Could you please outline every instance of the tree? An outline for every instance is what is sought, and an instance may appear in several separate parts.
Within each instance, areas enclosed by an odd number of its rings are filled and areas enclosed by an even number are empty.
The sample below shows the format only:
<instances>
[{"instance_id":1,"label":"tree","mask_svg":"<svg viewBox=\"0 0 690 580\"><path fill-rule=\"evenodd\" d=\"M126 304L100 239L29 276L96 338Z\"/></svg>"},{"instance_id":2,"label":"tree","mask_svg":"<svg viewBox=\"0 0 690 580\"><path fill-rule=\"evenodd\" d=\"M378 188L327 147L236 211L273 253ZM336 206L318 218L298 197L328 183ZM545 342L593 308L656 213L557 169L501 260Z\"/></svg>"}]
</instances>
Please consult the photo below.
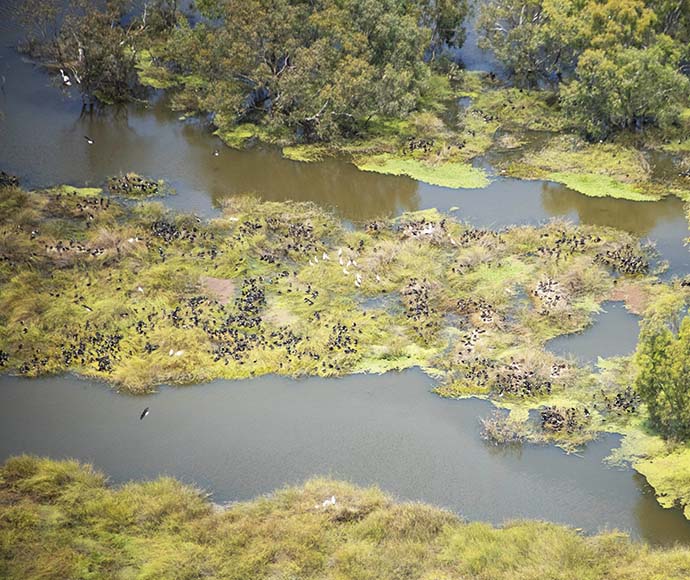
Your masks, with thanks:
<instances>
[{"instance_id":1,"label":"tree","mask_svg":"<svg viewBox=\"0 0 690 580\"><path fill-rule=\"evenodd\" d=\"M639 371L636 381L636 389L643 401L647 404L652 424L665 437L687 440L690 436L690 317L685 317L680 326L677 336L667 327L663 326L644 329L641 335L636 358Z\"/></svg>"},{"instance_id":2,"label":"tree","mask_svg":"<svg viewBox=\"0 0 690 580\"><path fill-rule=\"evenodd\" d=\"M481 47L493 50L497 58L513 75L519 85L536 85L543 80L558 83L573 72L580 56L585 50L594 48L607 49L648 45L654 33L655 15L641 0L489 0L481 9L478 25Z\"/></svg>"},{"instance_id":3,"label":"tree","mask_svg":"<svg viewBox=\"0 0 690 580\"><path fill-rule=\"evenodd\" d=\"M26 41L25 50L40 58L47 64L63 69L70 79L70 83L78 86L86 103L100 102L105 104L124 102L134 98L139 87L135 68L138 45L150 31L160 33L174 25L177 19L177 9L176 0L153 0L145 3L140 18L129 18L132 0L107 0L103 2L94 2L90 0L30 0L20 6L18 15L26 31Z\"/></svg>"},{"instance_id":4,"label":"tree","mask_svg":"<svg viewBox=\"0 0 690 580\"><path fill-rule=\"evenodd\" d=\"M466 11L465 3L446 0L435 3L401 0L207 0L203 5L204 12L217 18L197 26L182 25L171 35L161 58L182 80L178 101L214 113L217 124L259 123L276 130L287 128L304 141L326 140L357 133L372 116L404 116L416 107L430 74L424 56L433 44L460 42L460 22Z\"/></svg>"},{"instance_id":5,"label":"tree","mask_svg":"<svg viewBox=\"0 0 690 580\"><path fill-rule=\"evenodd\" d=\"M640 130L649 125L667 127L674 123L687 102L690 91L688 79L679 72L679 54L671 40L661 40L649 48L623 48L615 50L589 49L580 57L574 80L562 89L562 102L566 113L578 123L590 138L602 140L618 129L631 129Z\"/></svg>"}]
</instances>

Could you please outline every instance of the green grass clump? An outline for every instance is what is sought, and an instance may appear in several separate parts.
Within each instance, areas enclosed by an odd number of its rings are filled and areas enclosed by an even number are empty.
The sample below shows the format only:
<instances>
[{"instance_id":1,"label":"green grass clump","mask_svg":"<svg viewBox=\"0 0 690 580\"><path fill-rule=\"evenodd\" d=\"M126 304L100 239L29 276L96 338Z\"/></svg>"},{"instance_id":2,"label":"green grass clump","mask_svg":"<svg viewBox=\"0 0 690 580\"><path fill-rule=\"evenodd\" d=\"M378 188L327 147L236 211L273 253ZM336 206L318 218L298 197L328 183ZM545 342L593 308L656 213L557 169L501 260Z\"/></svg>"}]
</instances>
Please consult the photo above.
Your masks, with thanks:
<instances>
[{"instance_id":1,"label":"green grass clump","mask_svg":"<svg viewBox=\"0 0 690 580\"><path fill-rule=\"evenodd\" d=\"M498 528L485 523L467 523L447 511L420 503L399 503L375 488L362 488L329 479L313 479L300 486L284 488L268 496L215 510L204 493L169 478L112 487L94 468L74 462L23 456L9 459L0 470L0 575L8 580L48 578L211 578L239 580L279 578L388 580L404 578L503 580L542 578L565 580L674 580L688 577L690 553L687 548L657 549L630 541L624 534L614 532L586 537L567 527L535 521L509 522ZM335 495L336 505L322 505Z\"/></svg>"},{"instance_id":2,"label":"green grass clump","mask_svg":"<svg viewBox=\"0 0 690 580\"><path fill-rule=\"evenodd\" d=\"M332 154L330 149L322 145L296 145L286 146L282 148L282 156L293 161L310 162L320 161L331 154Z\"/></svg>"},{"instance_id":3,"label":"green grass clump","mask_svg":"<svg viewBox=\"0 0 690 580\"><path fill-rule=\"evenodd\" d=\"M433 166L417 159L398 157L390 155L379 155L377 156L360 158L355 160L355 165L362 170L394 175L406 175L414 179L435 185L452 188L482 188L488 186L490 182L484 170L473 167L469 163L448 162Z\"/></svg>"},{"instance_id":4,"label":"green grass clump","mask_svg":"<svg viewBox=\"0 0 690 580\"><path fill-rule=\"evenodd\" d=\"M576 191L592 197L609 197L634 201L658 201L661 197L657 195L643 192L640 187L620 181L606 175L587 173L565 173L555 172L548 174L548 179L554 181L559 182Z\"/></svg>"},{"instance_id":5,"label":"green grass clump","mask_svg":"<svg viewBox=\"0 0 690 580\"><path fill-rule=\"evenodd\" d=\"M567 120L556 105L557 101L557 96L547 91L532 91L513 88L501 88L497 89L486 89L477 95L472 104L472 108L496 119L504 130L524 130L557 132L563 130L567 124Z\"/></svg>"},{"instance_id":6,"label":"green grass clump","mask_svg":"<svg viewBox=\"0 0 690 580\"><path fill-rule=\"evenodd\" d=\"M607 196L638 201L652 201L660 199L659 187L651 182L650 166L640 152L634 149L611 143L588 144L576 138L565 135L553 138L541 150L527 152L518 160L509 164L505 170L510 176L527 179L544 179L563 183L569 187L586 195L597 197Z\"/></svg>"}]
</instances>

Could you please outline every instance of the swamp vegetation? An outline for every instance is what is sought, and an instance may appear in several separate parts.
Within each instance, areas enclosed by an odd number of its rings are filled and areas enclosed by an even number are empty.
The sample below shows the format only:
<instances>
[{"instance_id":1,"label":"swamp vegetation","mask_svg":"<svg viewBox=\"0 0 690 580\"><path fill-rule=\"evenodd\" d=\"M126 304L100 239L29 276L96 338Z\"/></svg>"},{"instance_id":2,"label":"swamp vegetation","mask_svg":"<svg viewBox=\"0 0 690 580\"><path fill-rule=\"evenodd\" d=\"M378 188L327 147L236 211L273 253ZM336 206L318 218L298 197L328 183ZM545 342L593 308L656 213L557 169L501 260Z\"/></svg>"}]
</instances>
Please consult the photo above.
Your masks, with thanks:
<instances>
[{"instance_id":1,"label":"swamp vegetation","mask_svg":"<svg viewBox=\"0 0 690 580\"><path fill-rule=\"evenodd\" d=\"M288 159L311 161L345 153L361 169L411 177L441 186L475 188L487 186L491 178L480 162L499 153L503 159L494 165L497 172L519 178L557 181L587 195L652 201L673 193L685 200L690 192L688 47L687 0L675 3L635 0L573 0L568 2L492 0L471 6L466 2L374 2L359 0L343 2L245 2L206 0L187 13L168 0L147 1L144 13L134 13L126 0L111 0L92 10L85 1L31 0L18 11L27 31L22 48L49 65L67 72L67 83L77 86L88 106L145 98L147 89L165 90L182 119L197 115L207 119L228 146L242 148L257 142L279 145ZM490 50L503 68L500 74L464 70L454 61L453 52L463 45L468 14L475 14L480 46ZM650 158L664 153L674 169L661 176L653 172Z\"/></svg>"},{"instance_id":2,"label":"swamp vegetation","mask_svg":"<svg viewBox=\"0 0 690 580\"><path fill-rule=\"evenodd\" d=\"M315 203L267 202L250 195L233 195L212 219L170 210L152 198L172 192L163 182L127 172L108 178L103 188L62 186L25 191L14 176L0 172L0 370L27 377L69 372L102 380L129 394L145 394L164 384L178 385L268 375L333 377L420 367L436 380L435 393L447 398L485 397L499 409L482 420L483 435L491 444L552 443L572 453L605 431L624 436L609 461L629 464L651 483L663 507L680 506L690 520L690 411L688 393L690 279L664 276L665 264L652 245L620 230L559 220L489 230L466 224L461 213L425 210L348 225ZM690 3L649 0L490 0L480 3L379 0L318 1L204 0L185 12L175 1L155 0L135 9L125 0L30 0L16 12L26 32L20 49L57 76L66 93L80 93L85 113L101 107L148 100L157 90L181 119L202 118L233 149L269 143L291 160L309 162L342 155L363 171L402 175L449 188L484 188L497 176L558 182L584 195L653 203L671 194L690 202ZM279 577L674 578L687 577L690 567L686 550L653 551L616 534L587 537L546 523L515 523L499 529L464 522L431 507L396 504L379 492L321 479L218 513L199 492L168 479L111 489L90 466L20 456L0 469L0 572L11 577ZM600 358L593 367L549 351L548 340L585 330L608 301L618 301L640 318L640 344L631 356ZM492 72L464 70L453 56L465 39L464 23L472 17L482 45L501 66Z\"/></svg>"},{"instance_id":3,"label":"swamp vegetation","mask_svg":"<svg viewBox=\"0 0 690 580\"><path fill-rule=\"evenodd\" d=\"M616 456L647 475L666 463L658 482L667 503L685 505L689 497L680 485L671 497L667 482L679 475L669 465L683 466L690 450L654 435L646 428L648 412L631 386L636 379L636 359L626 357L599 361L599 372L546 350L547 340L586 328L605 300L621 300L650 327L671 324L685 308L689 293L683 279L662 283L656 274L664 269L653 250L628 233L602 227L576 225L556 220L540 226L515 226L496 231L475 228L433 210L409 213L394 219L373 221L352 230L314 204L262 202L248 195L228 199L221 216L207 221L189 214L174 214L157 202L125 203L98 190L67 187L28 192L10 183L2 189L0 297L0 363L6 372L35 376L68 371L108 381L124 391L144 393L163 383L198 383L217 378L237 379L267 374L336 376L361 372L380 372L419 366L438 380L437 394L447 397L484 396L511 413L487 418L484 429L491 440L551 442L573 451L604 430L627 435ZM156 183L132 175L108 183ZM530 418L529 410L537 410L539 419Z\"/></svg>"},{"instance_id":4,"label":"swamp vegetation","mask_svg":"<svg viewBox=\"0 0 690 580\"><path fill-rule=\"evenodd\" d=\"M433 579L460 578L524 580L540 577L586 580L680 580L690 574L690 553L687 548L657 549L633 543L622 534L611 533L587 537L563 526L534 521L515 521L498 528L482 523L467 523L450 513L424 504L395 502L376 488L365 489L326 479L316 479L249 502L217 507L202 493L171 478L112 487L103 475L88 465L23 456L10 459L0 468L0 573L8 579L41 578L274 578L345 578L370 579L416 578Z\"/></svg>"}]
</instances>

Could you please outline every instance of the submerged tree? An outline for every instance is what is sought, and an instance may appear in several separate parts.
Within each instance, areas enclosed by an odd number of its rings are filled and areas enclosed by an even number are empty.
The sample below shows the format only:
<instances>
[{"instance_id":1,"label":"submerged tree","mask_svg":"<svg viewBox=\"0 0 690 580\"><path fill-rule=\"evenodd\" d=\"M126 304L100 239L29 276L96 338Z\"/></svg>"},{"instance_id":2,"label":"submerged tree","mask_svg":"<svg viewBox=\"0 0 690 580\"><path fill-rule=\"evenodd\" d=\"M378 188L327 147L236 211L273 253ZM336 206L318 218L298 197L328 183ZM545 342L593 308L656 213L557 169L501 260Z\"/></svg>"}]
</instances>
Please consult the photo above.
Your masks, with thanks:
<instances>
[{"instance_id":1,"label":"submerged tree","mask_svg":"<svg viewBox=\"0 0 690 580\"><path fill-rule=\"evenodd\" d=\"M518 83L524 85L536 85L543 80L558 82L572 73L577 65L580 55L587 49L615 49L647 46L653 37L656 14L641 0L489 0L481 9L478 25L481 47L493 50L496 56L514 76Z\"/></svg>"},{"instance_id":2,"label":"submerged tree","mask_svg":"<svg viewBox=\"0 0 690 580\"><path fill-rule=\"evenodd\" d=\"M686 440L690 438L690 317L686 317L681 323L679 331L675 334L666 326L660 326L644 329L641 335L636 358L639 372L636 382L636 389L643 401L647 404L652 424L663 436Z\"/></svg>"},{"instance_id":3,"label":"submerged tree","mask_svg":"<svg viewBox=\"0 0 690 580\"><path fill-rule=\"evenodd\" d=\"M78 86L86 103L116 103L130 100L135 96L138 85L135 67L139 40L153 27L157 32L170 27L176 19L176 0L156 0L144 4L143 11L139 17L131 18L132 0L108 0L101 2L86 0L29 0L20 6L17 14L26 31L24 50L39 58L47 64L62 69L64 82Z\"/></svg>"},{"instance_id":4,"label":"submerged tree","mask_svg":"<svg viewBox=\"0 0 690 580\"><path fill-rule=\"evenodd\" d=\"M325 140L355 134L374 116L404 116L416 106L431 73L425 59L434 54L444 45L462 43L461 24L467 10L466 2L445 0L438 2L391 0L321 0L317 2L298 0L206 0L199 5L207 20L199 25L180 25L161 52L161 61L178 76L182 91L176 98L181 107L215 112L217 124L224 126L248 122L261 123L277 131L286 128L304 140Z\"/></svg>"}]
</instances>

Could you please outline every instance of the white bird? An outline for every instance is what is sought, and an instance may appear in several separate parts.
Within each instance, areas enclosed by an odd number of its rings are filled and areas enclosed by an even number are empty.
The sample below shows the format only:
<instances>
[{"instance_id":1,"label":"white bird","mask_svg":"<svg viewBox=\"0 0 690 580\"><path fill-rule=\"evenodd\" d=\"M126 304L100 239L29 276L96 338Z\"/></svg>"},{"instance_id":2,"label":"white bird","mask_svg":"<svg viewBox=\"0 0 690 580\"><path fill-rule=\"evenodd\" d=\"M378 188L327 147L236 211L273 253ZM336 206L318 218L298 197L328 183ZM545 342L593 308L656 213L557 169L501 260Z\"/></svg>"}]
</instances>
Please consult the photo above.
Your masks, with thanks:
<instances>
[{"instance_id":1,"label":"white bird","mask_svg":"<svg viewBox=\"0 0 690 580\"><path fill-rule=\"evenodd\" d=\"M347 266L351 266L352 264L352 260L350 259L348 259Z\"/></svg>"},{"instance_id":2,"label":"white bird","mask_svg":"<svg viewBox=\"0 0 690 580\"><path fill-rule=\"evenodd\" d=\"M358 266L356 260L353 260L352 262L352 266L353 264L356 268Z\"/></svg>"},{"instance_id":3,"label":"white bird","mask_svg":"<svg viewBox=\"0 0 690 580\"><path fill-rule=\"evenodd\" d=\"M213 156L217 157L221 154L220 153L219 149L214 149L213 154Z\"/></svg>"},{"instance_id":4,"label":"white bird","mask_svg":"<svg viewBox=\"0 0 690 580\"><path fill-rule=\"evenodd\" d=\"M311 257L309 260L309 265L312 266L313 264Z\"/></svg>"},{"instance_id":5,"label":"white bird","mask_svg":"<svg viewBox=\"0 0 690 580\"><path fill-rule=\"evenodd\" d=\"M328 260L330 259L327 253L325 252L323 252L322 256L322 260Z\"/></svg>"},{"instance_id":6,"label":"white bird","mask_svg":"<svg viewBox=\"0 0 690 580\"><path fill-rule=\"evenodd\" d=\"M173 356L175 352L174 349L170 349L169 354L169 356Z\"/></svg>"},{"instance_id":7,"label":"white bird","mask_svg":"<svg viewBox=\"0 0 690 580\"><path fill-rule=\"evenodd\" d=\"M377 282L381 282L381 279L379 275L377 273L375 277Z\"/></svg>"},{"instance_id":8,"label":"white bird","mask_svg":"<svg viewBox=\"0 0 690 580\"><path fill-rule=\"evenodd\" d=\"M180 356L184 353L184 350L180 350L175 352L175 356L179 357Z\"/></svg>"},{"instance_id":9,"label":"white bird","mask_svg":"<svg viewBox=\"0 0 690 580\"><path fill-rule=\"evenodd\" d=\"M361 287L361 283L360 280L356 279L355 281L355 285L358 289L359 288Z\"/></svg>"},{"instance_id":10,"label":"white bird","mask_svg":"<svg viewBox=\"0 0 690 580\"><path fill-rule=\"evenodd\" d=\"M84 138L90 146L94 144L94 140L89 137L85 135Z\"/></svg>"},{"instance_id":11,"label":"white bird","mask_svg":"<svg viewBox=\"0 0 690 580\"><path fill-rule=\"evenodd\" d=\"M338 251L338 255L339 257L342 256L342 248L339 248Z\"/></svg>"},{"instance_id":12,"label":"white bird","mask_svg":"<svg viewBox=\"0 0 690 580\"><path fill-rule=\"evenodd\" d=\"M344 266L344 261L341 256L340 258L339 256L339 264L342 266Z\"/></svg>"},{"instance_id":13,"label":"white bird","mask_svg":"<svg viewBox=\"0 0 690 580\"><path fill-rule=\"evenodd\" d=\"M317 263L318 263L318 257L314 256L314 262Z\"/></svg>"},{"instance_id":14,"label":"white bird","mask_svg":"<svg viewBox=\"0 0 690 580\"><path fill-rule=\"evenodd\" d=\"M143 293L144 291L142 287L140 286L138 286L137 289L138 292Z\"/></svg>"},{"instance_id":15,"label":"white bird","mask_svg":"<svg viewBox=\"0 0 690 580\"><path fill-rule=\"evenodd\" d=\"M349 271L344 267L343 270L343 272L345 275L349 275Z\"/></svg>"},{"instance_id":16,"label":"white bird","mask_svg":"<svg viewBox=\"0 0 690 580\"><path fill-rule=\"evenodd\" d=\"M63 85L67 86L71 86L71 82L69 76L65 74L63 69L59 69Z\"/></svg>"},{"instance_id":17,"label":"white bird","mask_svg":"<svg viewBox=\"0 0 690 580\"><path fill-rule=\"evenodd\" d=\"M336 500L335 496L331 496L331 498L327 499L322 502L322 507L325 508L336 505Z\"/></svg>"}]
</instances>

